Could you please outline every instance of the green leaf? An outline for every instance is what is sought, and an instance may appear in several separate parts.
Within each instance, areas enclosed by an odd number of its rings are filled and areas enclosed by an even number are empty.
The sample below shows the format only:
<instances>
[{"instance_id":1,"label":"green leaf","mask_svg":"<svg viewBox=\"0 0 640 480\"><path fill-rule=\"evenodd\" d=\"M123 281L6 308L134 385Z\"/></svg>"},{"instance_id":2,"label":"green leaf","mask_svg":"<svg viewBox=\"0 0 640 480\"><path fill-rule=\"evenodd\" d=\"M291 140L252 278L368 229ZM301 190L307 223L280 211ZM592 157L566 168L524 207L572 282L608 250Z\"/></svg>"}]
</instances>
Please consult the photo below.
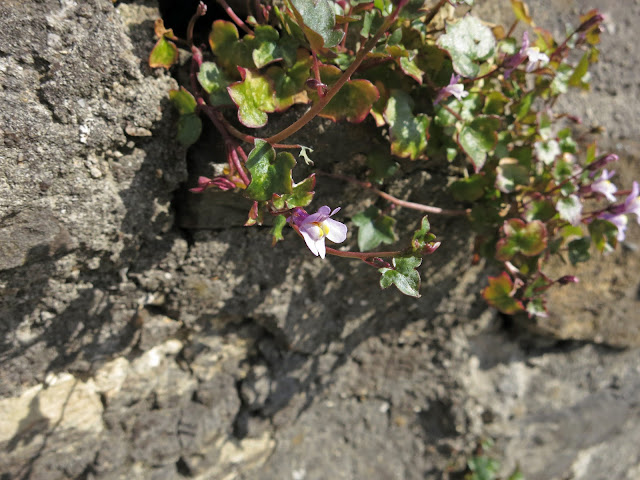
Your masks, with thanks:
<instances>
[{"instance_id":1,"label":"green leaf","mask_svg":"<svg viewBox=\"0 0 640 480\"><path fill-rule=\"evenodd\" d=\"M504 115L505 106L510 100L501 92L495 91L489 93L486 98L486 102L483 109L483 113L487 115Z\"/></svg>"},{"instance_id":2,"label":"green leaf","mask_svg":"<svg viewBox=\"0 0 640 480\"><path fill-rule=\"evenodd\" d=\"M180 143L186 146L189 146L193 144L199 139L202 129L202 122L196 113L190 113L189 114L181 115L178 121L178 125L177 139Z\"/></svg>"},{"instance_id":3,"label":"green leaf","mask_svg":"<svg viewBox=\"0 0 640 480\"><path fill-rule=\"evenodd\" d=\"M189 114L195 112L197 104L195 99L191 93L187 91L183 86L178 90L170 90L169 95L170 99L181 115Z\"/></svg>"},{"instance_id":4,"label":"green leaf","mask_svg":"<svg viewBox=\"0 0 640 480\"><path fill-rule=\"evenodd\" d=\"M485 25L479 20L471 15L468 15L453 25L447 25L447 33L438 39L437 45L445 50L450 54L452 61L454 70L459 74L465 77L474 77L478 74L480 66L475 61L482 61L487 59L494 54L496 42L493 34L490 28Z\"/></svg>"},{"instance_id":5,"label":"green leaf","mask_svg":"<svg viewBox=\"0 0 640 480\"><path fill-rule=\"evenodd\" d=\"M320 113L319 116L331 119L336 122L345 119L352 123L358 123L364 120L379 97L379 93L377 89L370 81L361 79L347 81L344 85ZM333 85L341 76L342 72L336 67L331 65L324 65L320 67L320 74L322 82L329 86ZM311 92L312 98L317 99L317 92Z\"/></svg>"},{"instance_id":6,"label":"green leaf","mask_svg":"<svg viewBox=\"0 0 640 480\"><path fill-rule=\"evenodd\" d=\"M396 220L389 216L382 215L379 209L374 206L371 206L363 212L356 214L352 219L353 223L359 227L358 232L358 246L361 251L371 250L379 246L381 243L390 244L396 241L396 236L394 230Z\"/></svg>"},{"instance_id":7,"label":"green leaf","mask_svg":"<svg viewBox=\"0 0 640 480\"><path fill-rule=\"evenodd\" d=\"M198 75L198 81L203 88L209 95L209 103L214 106L219 105L224 105L232 103L227 90L227 86L231 83L226 77L218 65L212 62L204 62L201 66Z\"/></svg>"},{"instance_id":8,"label":"green leaf","mask_svg":"<svg viewBox=\"0 0 640 480\"><path fill-rule=\"evenodd\" d=\"M436 236L430 233L430 224L426 215L421 220L420 228L414 232L411 243L411 247L415 253L420 255L432 253L437 247L435 243Z\"/></svg>"},{"instance_id":9,"label":"green leaf","mask_svg":"<svg viewBox=\"0 0 640 480\"><path fill-rule=\"evenodd\" d=\"M292 193L280 195L278 194L273 194L272 199L275 208L280 210L285 209L290 209L296 207L304 207L311 203L315 192L313 190L315 186L315 174L312 174L301 182L292 184Z\"/></svg>"},{"instance_id":10,"label":"green leaf","mask_svg":"<svg viewBox=\"0 0 640 480\"><path fill-rule=\"evenodd\" d=\"M569 261L574 265L580 262L585 262L590 259L590 255L589 251L591 243L591 237L583 237L569 242L568 247Z\"/></svg>"},{"instance_id":11,"label":"green leaf","mask_svg":"<svg viewBox=\"0 0 640 480\"><path fill-rule=\"evenodd\" d=\"M309 41L313 50L319 51L324 47L329 48L334 47L339 44L343 36L343 32L334 30L336 23L335 14L333 8L328 0L290 0L293 12Z\"/></svg>"},{"instance_id":12,"label":"green leaf","mask_svg":"<svg viewBox=\"0 0 640 480\"><path fill-rule=\"evenodd\" d=\"M163 36L158 39L150 54L148 62L151 68L164 67L162 68L168 69L178 61L179 54L177 46L172 42L168 40Z\"/></svg>"},{"instance_id":13,"label":"green leaf","mask_svg":"<svg viewBox=\"0 0 640 480\"><path fill-rule=\"evenodd\" d=\"M560 198L556 204L556 208L561 218L567 221L574 226L579 224L581 222L582 204L578 196L574 195L567 196L569 197Z\"/></svg>"},{"instance_id":14,"label":"green leaf","mask_svg":"<svg viewBox=\"0 0 640 480\"><path fill-rule=\"evenodd\" d=\"M575 87L579 87L585 90L589 90L589 84L590 76L588 70L589 66L589 62L590 52L584 54L568 80L568 85Z\"/></svg>"},{"instance_id":15,"label":"green leaf","mask_svg":"<svg viewBox=\"0 0 640 480\"><path fill-rule=\"evenodd\" d=\"M392 176L397 171L399 164L392 159L389 154L379 150L375 150L367 155L366 164L370 170L369 179L376 183L381 184L385 178Z\"/></svg>"},{"instance_id":16,"label":"green leaf","mask_svg":"<svg viewBox=\"0 0 640 480\"><path fill-rule=\"evenodd\" d=\"M530 110L534 97L534 92L529 92L511 106L511 112L515 115L518 121L522 121L526 117Z\"/></svg>"},{"instance_id":17,"label":"green leaf","mask_svg":"<svg viewBox=\"0 0 640 480\"><path fill-rule=\"evenodd\" d=\"M496 247L496 258L500 261L507 261L511 259L518 253L528 257L540 254L547 247L547 231L545 225L540 221L535 220L531 222L527 223L519 219L511 219L506 221L501 229L502 238L498 241Z\"/></svg>"},{"instance_id":18,"label":"green leaf","mask_svg":"<svg viewBox=\"0 0 640 480\"><path fill-rule=\"evenodd\" d=\"M294 104L303 103L308 103L309 99L305 89L305 84L306 80L310 75L310 68L312 64L312 59L308 57L299 60L290 68L284 69L278 66L272 66L267 70L266 75L272 80L275 91L275 103L277 111L283 111Z\"/></svg>"},{"instance_id":19,"label":"green leaf","mask_svg":"<svg viewBox=\"0 0 640 480\"><path fill-rule=\"evenodd\" d=\"M506 314L511 315L524 310L522 302L512 297L513 284L509 276L506 272L502 272L500 276L488 278L489 285L483 290L482 295L488 304Z\"/></svg>"},{"instance_id":20,"label":"green leaf","mask_svg":"<svg viewBox=\"0 0 640 480\"><path fill-rule=\"evenodd\" d=\"M534 298L527 303L526 310L530 317L535 316L543 317L547 317L548 315L547 309L545 303L544 298Z\"/></svg>"},{"instance_id":21,"label":"green leaf","mask_svg":"<svg viewBox=\"0 0 640 480\"><path fill-rule=\"evenodd\" d=\"M530 15L528 5L524 2L520 0L511 0L511 5L514 13L517 19L524 22L528 25L534 25L533 20Z\"/></svg>"},{"instance_id":22,"label":"green leaf","mask_svg":"<svg viewBox=\"0 0 640 480\"><path fill-rule=\"evenodd\" d=\"M390 46L388 42L387 51L397 62L404 74L412 78L421 85L424 73L424 71L417 66L416 62L418 50L407 50L403 45L398 45ZM402 28L395 31L400 33L400 39L402 36Z\"/></svg>"},{"instance_id":23,"label":"green leaf","mask_svg":"<svg viewBox=\"0 0 640 480\"><path fill-rule=\"evenodd\" d=\"M255 35L248 35L243 38L243 42L251 51L252 58L255 65L258 69L282 58L282 52L278 45L279 39L279 34L274 28L268 25L257 25L254 30Z\"/></svg>"},{"instance_id":24,"label":"green leaf","mask_svg":"<svg viewBox=\"0 0 640 480\"><path fill-rule=\"evenodd\" d=\"M480 116L468 124L464 125L458 136L458 142L463 149L470 157L476 171L481 170L486 160L487 155L495 146L497 142L497 133L500 127L501 123L499 118L491 116Z\"/></svg>"},{"instance_id":25,"label":"green leaf","mask_svg":"<svg viewBox=\"0 0 640 480\"><path fill-rule=\"evenodd\" d=\"M265 125L268 119L267 113L275 111L274 90L266 77L248 70L240 69L243 76L243 80L228 87L228 91L231 98L238 107L238 117L241 123L250 128L259 128Z\"/></svg>"},{"instance_id":26,"label":"green leaf","mask_svg":"<svg viewBox=\"0 0 640 480\"><path fill-rule=\"evenodd\" d=\"M515 191L517 186L522 185L527 185L529 182L529 169L519 163L517 159L506 157L500 160L497 168L496 169L496 187L501 191L507 193L511 193Z\"/></svg>"},{"instance_id":27,"label":"green leaf","mask_svg":"<svg viewBox=\"0 0 640 480\"><path fill-rule=\"evenodd\" d=\"M283 215L277 215L274 219L274 223L272 228L270 232L272 236L272 245L274 245L279 241L283 240L283 234L282 232L287 223L286 217Z\"/></svg>"},{"instance_id":28,"label":"green leaf","mask_svg":"<svg viewBox=\"0 0 640 480\"><path fill-rule=\"evenodd\" d=\"M618 229L615 224L605 220L595 219L589 224L588 228L593 242L599 252L605 252L613 251L617 245L618 241L617 239Z\"/></svg>"},{"instance_id":29,"label":"green leaf","mask_svg":"<svg viewBox=\"0 0 640 480\"><path fill-rule=\"evenodd\" d=\"M471 93L461 101L457 100L451 100L448 106L448 109L438 105L436 109L435 123L442 126L453 126L459 121L458 118L459 117L466 121L473 121L479 114L483 106L484 102L483 96L475 93ZM457 118L449 109L458 114Z\"/></svg>"},{"instance_id":30,"label":"green leaf","mask_svg":"<svg viewBox=\"0 0 640 480\"><path fill-rule=\"evenodd\" d=\"M413 161L423 154L427 146L428 130L430 121L428 117L423 114L413 115L412 111L413 105L413 101L407 93L399 90L393 90L387 103L387 106L384 112L384 118L390 126L391 150L392 154L396 155L402 158L408 157Z\"/></svg>"},{"instance_id":31,"label":"green leaf","mask_svg":"<svg viewBox=\"0 0 640 480\"><path fill-rule=\"evenodd\" d=\"M292 169L296 163L295 159L289 152L280 152L277 156L274 149L265 141L260 139L256 139L254 148L249 154L246 166L251 174L251 181L244 193L247 197L257 201L266 201L271 200L274 194L289 194L293 193Z\"/></svg>"},{"instance_id":32,"label":"green leaf","mask_svg":"<svg viewBox=\"0 0 640 480\"><path fill-rule=\"evenodd\" d=\"M527 222L530 222L534 220L539 220L545 222L549 220L555 216L557 212L554 206L551 202L544 200L534 200L528 204L524 217Z\"/></svg>"},{"instance_id":33,"label":"green leaf","mask_svg":"<svg viewBox=\"0 0 640 480\"><path fill-rule=\"evenodd\" d=\"M415 62L415 57L402 57L399 61L400 66L402 71L408 76L414 79L418 84L422 85L422 78L425 72L419 68Z\"/></svg>"},{"instance_id":34,"label":"green leaf","mask_svg":"<svg viewBox=\"0 0 640 480\"><path fill-rule=\"evenodd\" d=\"M378 270L382 275L380 282L381 287L385 289L394 284L402 294L418 298L420 297L419 290L421 281L419 274L416 269L422 263L422 259L417 257L399 257L392 260L393 268L382 268Z\"/></svg>"},{"instance_id":35,"label":"green leaf","mask_svg":"<svg viewBox=\"0 0 640 480\"><path fill-rule=\"evenodd\" d=\"M556 96L562 94L567 93L569 84L569 80L571 76L573 70L571 66L566 64L562 64L556 69L556 74L552 82L550 87L552 96Z\"/></svg>"},{"instance_id":36,"label":"green leaf","mask_svg":"<svg viewBox=\"0 0 640 480\"><path fill-rule=\"evenodd\" d=\"M458 201L469 202L473 202L481 198L484 194L487 183L485 175L475 174L467 178L460 179L451 184L449 188L453 197Z\"/></svg>"},{"instance_id":37,"label":"green leaf","mask_svg":"<svg viewBox=\"0 0 640 480\"><path fill-rule=\"evenodd\" d=\"M255 68L250 47L244 43L239 41L239 34L235 25L231 22L223 20L217 20L213 22L212 30L209 35L209 43L212 50L217 58L217 62L230 74L234 74L238 66L245 68Z\"/></svg>"},{"instance_id":38,"label":"green leaf","mask_svg":"<svg viewBox=\"0 0 640 480\"><path fill-rule=\"evenodd\" d=\"M399 18L407 19L411 20L425 15L428 9L425 6L425 0L409 0L405 6L401 10L399 14Z\"/></svg>"}]
</instances>

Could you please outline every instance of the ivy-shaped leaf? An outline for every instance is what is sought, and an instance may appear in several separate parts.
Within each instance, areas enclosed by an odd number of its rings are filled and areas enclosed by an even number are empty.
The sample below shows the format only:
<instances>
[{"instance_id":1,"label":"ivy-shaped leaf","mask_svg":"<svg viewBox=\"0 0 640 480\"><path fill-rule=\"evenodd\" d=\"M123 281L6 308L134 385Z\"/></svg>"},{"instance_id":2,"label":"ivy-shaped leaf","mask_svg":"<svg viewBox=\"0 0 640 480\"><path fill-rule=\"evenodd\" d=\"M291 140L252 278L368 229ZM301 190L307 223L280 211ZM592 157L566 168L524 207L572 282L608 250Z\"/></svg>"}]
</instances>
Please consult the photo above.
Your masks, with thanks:
<instances>
[{"instance_id":1,"label":"ivy-shaped leaf","mask_svg":"<svg viewBox=\"0 0 640 480\"><path fill-rule=\"evenodd\" d=\"M366 164L370 170L369 179L376 183L381 184L385 178L392 176L396 172L400 165L392 159L389 154L378 150L375 150L367 155Z\"/></svg>"},{"instance_id":2,"label":"ivy-shaped leaf","mask_svg":"<svg viewBox=\"0 0 640 480\"><path fill-rule=\"evenodd\" d=\"M219 63L229 74L233 74L238 66L245 68L255 68L252 55L251 48L244 43L239 41L239 34L235 25L231 22L223 20L217 20L213 22L212 30L209 35L209 44Z\"/></svg>"},{"instance_id":3,"label":"ivy-shaped leaf","mask_svg":"<svg viewBox=\"0 0 640 480\"><path fill-rule=\"evenodd\" d=\"M178 90L170 90L169 95L171 101L177 109L180 115L190 114L195 112L197 104L195 99L193 95L183 87Z\"/></svg>"},{"instance_id":4,"label":"ivy-shaped leaf","mask_svg":"<svg viewBox=\"0 0 640 480\"><path fill-rule=\"evenodd\" d=\"M171 90L169 93L170 99L177 109L180 114L180 118L178 119L177 130L178 130L176 138L182 145L189 146L196 142L200 136L202 129L202 122L198 115L195 113L197 104L195 99L192 94L182 87L178 90Z\"/></svg>"},{"instance_id":5,"label":"ivy-shaped leaf","mask_svg":"<svg viewBox=\"0 0 640 480\"><path fill-rule=\"evenodd\" d=\"M591 244L591 237L583 237L569 242L568 247L568 253L570 262L574 265L580 262L585 262L589 260L591 256L589 251Z\"/></svg>"},{"instance_id":6,"label":"ivy-shaped leaf","mask_svg":"<svg viewBox=\"0 0 640 480\"><path fill-rule=\"evenodd\" d=\"M227 105L232 103L227 90L227 86L231 83L226 77L218 65L212 62L204 62L201 66L197 77L200 84L209 95L209 103L214 106L219 105Z\"/></svg>"},{"instance_id":7,"label":"ivy-shaped leaf","mask_svg":"<svg viewBox=\"0 0 640 480\"><path fill-rule=\"evenodd\" d=\"M274 245L278 242L284 239L282 232L287 223L286 217L283 215L277 215L274 219L274 223L270 233L271 233L272 237L272 245Z\"/></svg>"},{"instance_id":8,"label":"ivy-shaped leaf","mask_svg":"<svg viewBox=\"0 0 640 480\"><path fill-rule=\"evenodd\" d=\"M612 251L616 248L618 241L617 237L618 235L618 227L611 222L600 219L594 219L588 226L592 240L599 252L607 252Z\"/></svg>"},{"instance_id":9,"label":"ivy-shaped leaf","mask_svg":"<svg viewBox=\"0 0 640 480\"><path fill-rule=\"evenodd\" d=\"M178 61L179 55L177 47L172 40L177 40L177 38L174 34L172 29L166 29L162 19L157 19L154 26L155 34L159 38L151 52L148 60L149 66L152 68L162 67L168 69Z\"/></svg>"},{"instance_id":10,"label":"ivy-shaped leaf","mask_svg":"<svg viewBox=\"0 0 640 480\"><path fill-rule=\"evenodd\" d=\"M414 232L411 243L411 247L414 252L419 255L431 254L439 247L440 243L435 243L436 236L430 233L430 224L426 215L421 220L420 228Z\"/></svg>"},{"instance_id":11,"label":"ivy-shaped leaf","mask_svg":"<svg viewBox=\"0 0 640 480\"><path fill-rule=\"evenodd\" d=\"M539 220L545 222L549 220L554 217L557 213L556 209L552 203L546 200L535 200L529 203L525 211L525 220L529 222L535 220Z\"/></svg>"},{"instance_id":12,"label":"ivy-shaped leaf","mask_svg":"<svg viewBox=\"0 0 640 480\"><path fill-rule=\"evenodd\" d=\"M352 123L358 123L364 120L379 97L378 89L369 81L361 79L347 81L344 85L321 112L319 116L329 118L335 122L345 119ZM342 73L337 67L330 65L324 65L320 67L320 76L323 83L329 86L333 85L340 77ZM317 99L317 93L313 92L311 94L312 98Z\"/></svg>"},{"instance_id":13,"label":"ivy-shaped leaf","mask_svg":"<svg viewBox=\"0 0 640 480\"><path fill-rule=\"evenodd\" d=\"M466 178L460 179L452 183L449 188L453 197L458 201L473 202L479 199L484 195L485 189L488 183L485 176L481 174L475 174Z\"/></svg>"},{"instance_id":14,"label":"ivy-shaped leaf","mask_svg":"<svg viewBox=\"0 0 640 480\"><path fill-rule=\"evenodd\" d=\"M264 76L239 67L240 72L243 78L242 81L235 83L228 87L228 91L231 98L238 107L238 117L241 123L250 128L259 128L263 126L267 123L268 117L267 113L275 112L274 90L268 79Z\"/></svg>"},{"instance_id":15,"label":"ivy-shaped leaf","mask_svg":"<svg viewBox=\"0 0 640 480\"><path fill-rule=\"evenodd\" d=\"M496 187L501 191L507 193L511 193L515 191L517 186L522 185L527 185L529 182L529 169L519 163L517 159L506 157L500 160L496 170Z\"/></svg>"},{"instance_id":16,"label":"ivy-shaped leaf","mask_svg":"<svg viewBox=\"0 0 640 480\"><path fill-rule=\"evenodd\" d=\"M334 30L336 23L335 13L329 0L290 0L293 12L299 24L302 28L313 50L319 51L324 47L329 48L334 47L339 44L342 39L344 33L341 31Z\"/></svg>"},{"instance_id":17,"label":"ivy-shaped leaf","mask_svg":"<svg viewBox=\"0 0 640 480\"><path fill-rule=\"evenodd\" d=\"M361 251L371 250L379 246L381 243L390 244L396 241L396 236L394 230L396 220L389 216L382 215L379 209L374 206L370 206L363 212L356 214L352 219L353 223L359 227L358 232L358 246Z\"/></svg>"},{"instance_id":18,"label":"ivy-shaped leaf","mask_svg":"<svg viewBox=\"0 0 640 480\"><path fill-rule=\"evenodd\" d=\"M476 172L482 169L486 160L487 154L495 147L498 138L497 135L501 123L499 118L492 116L480 116L470 122L464 125L458 136L458 142L463 149L470 157Z\"/></svg>"},{"instance_id":19,"label":"ivy-shaped leaf","mask_svg":"<svg viewBox=\"0 0 640 480\"><path fill-rule=\"evenodd\" d=\"M378 270L382 275L380 282L381 287L385 289L394 284L400 292L406 295L418 298L420 297L419 290L421 281L420 276L416 269L422 264L422 259L417 257L400 257L392 259L393 268L382 268Z\"/></svg>"},{"instance_id":20,"label":"ivy-shaped leaf","mask_svg":"<svg viewBox=\"0 0 640 480\"><path fill-rule=\"evenodd\" d=\"M156 68L161 67L168 69L178 61L179 54L177 46L172 42L166 39L164 35L158 39L150 54L148 62L151 68Z\"/></svg>"},{"instance_id":21,"label":"ivy-shaped leaf","mask_svg":"<svg viewBox=\"0 0 640 480\"><path fill-rule=\"evenodd\" d=\"M416 63L417 50L407 50L404 46L398 45L387 46L387 51L396 61L404 74L412 78L422 86L424 71L420 69ZM398 29L399 32L402 33L402 29Z\"/></svg>"},{"instance_id":22,"label":"ivy-shaped leaf","mask_svg":"<svg viewBox=\"0 0 640 480\"><path fill-rule=\"evenodd\" d=\"M277 154L270 144L265 141L260 139L256 139L254 148L250 153L246 162L246 166L251 175L251 181L244 193L247 197L257 201L266 201L271 200L274 194L289 194L293 192L292 169L296 163L295 159L289 152L281 152Z\"/></svg>"},{"instance_id":23,"label":"ivy-shaped leaf","mask_svg":"<svg viewBox=\"0 0 640 480\"><path fill-rule=\"evenodd\" d=\"M428 117L423 114L413 115L412 111L413 105L413 101L408 94L400 90L392 91L384 113L384 117L390 127L391 149L392 154L402 158L409 158L413 161L423 154L427 147L428 133L430 121Z\"/></svg>"},{"instance_id":24,"label":"ivy-shaped leaf","mask_svg":"<svg viewBox=\"0 0 640 480\"><path fill-rule=\"evenodd\" d=\"M524 310L524 307L521 301L512 297L513 283L507 272L502 272L500 276L488 278L489 285L483 290L482 295L488 304L496 308L503 313L511 315Z\"/></svg>"},{"instance_id":25,"label":"ivy-shaped leaf","mask_svg":"<svg viewBox=\"0 0 640 480\"><path fill-rule=\"evenodd\" d=\"M578 196L574 195L567 196L569 197L560 198L556 204L556 208L561 218L567 221L572 225L577 225L581 223L582 204Z\"/></svg>"},{"instance_id":26,"label":"ivy-shaped leaf","mask_svg":"<svg viewBox=\"0 0 640 480\"><path fill-rule=\"evenodd\" d=\"M310 75L310 68L312 64L311 56L298 60L291 68L285 69L279 66L272 66L267 70L266 75L272 80L275 91L275 99L276 111L284 111L292 105L302 103L308 103L309 98L305 89L305 84L306 80Z\"/></svg>"},{"instance_id":27,"label":"ivy-shaped leaf","mask_svg":"<svg viewBox=\"0 0 640 480\"><path fill-rule=\"evenodd\" d=\"M503 261L507 261L511 259L518 253L529 257L538 255L547 247L547 231L544 223L537 220L527 223L519 219L511 219L506 221L501 229L502 238L498 241L496 248L496 259Z\"/></svg>"},{"instance_id":28,"label":"ivy-shaped leaf","mask_svg":"<svg viewBox=\"0 0 640 480\"><path fill-rule=\"evenodd\" d=\"M290 209L296 207L304 207L311 203L314 193L313 189L315 188L315 174L312 174L300 183L292 183L291 193L281 195L277 194L273 194L272 199L275 208L279 210Z\"/></svg>"},{"instance_id":29,"label":"ivy-shaped leaf","mask_svg":"<svg viewBox=\"0 0 640 480\"><path fill-rule=\"evenodd\" d=\"M185 146L189 146L195 143L200 137L202 129L202 122L198 115L194 113L183 115L180 116L177 127L178 131L176 137L179 142Z\"/></svg>"},{"instance_id":30,"label":"ivy-shaped leaf","mask_svg":"<svg viewBox=\"0 0 640 480\"><path fill-rule=\"evenodd\" d=\"M258 69L282 58L282 53L278 44L280 38L276 29L268 25L257 25L254 30L255 35L246 35L243 39L243 43L247 45L251 50L252 59L255 65Z\"/></svg>"},{"instance_id":31,"label":"ivy-shaped leaf","mask_svg":"<svg viewBox=\"0 0 640 480\"><path fill-rule=\"evenodd\" d=\"M482 61L487 59L494 53L496 44L494 36L490 28L485 25L479 20L471 15L468 15L453 25L447 25L447 33L438 39L437 45L445 50L450 54L452 61L454 70L459 74L465 77L475 77L478 73L480 68L476 61Z\"/></svg>"}]
</instances>

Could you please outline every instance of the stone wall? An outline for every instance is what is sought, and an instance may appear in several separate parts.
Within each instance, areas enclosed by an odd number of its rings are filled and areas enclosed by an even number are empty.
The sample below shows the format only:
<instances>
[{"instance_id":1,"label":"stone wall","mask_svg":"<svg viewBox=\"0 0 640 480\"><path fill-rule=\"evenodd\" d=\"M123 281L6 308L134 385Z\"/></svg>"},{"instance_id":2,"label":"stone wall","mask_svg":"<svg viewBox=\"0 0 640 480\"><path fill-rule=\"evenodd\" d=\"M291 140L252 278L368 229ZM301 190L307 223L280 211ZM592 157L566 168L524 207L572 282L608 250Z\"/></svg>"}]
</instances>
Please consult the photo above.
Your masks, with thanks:
<instances>
[{"instance_id":1,"label":"stone wall","mask_svg":"<svg viewBox=\"0 0 640 480\"><path fill-rule=\"evenodd\" d=\"M611 262L592 265L609 280L599 288L620 307L603 316L596 308L584 322L575 318L576 304L560 304L568 289L554 298L555 316L537 327L546 337L495 316L478 296L485 281L482 266L470 265L468 229L464 222L438 219L433 225L444 245L424 263L422 299L414 300L375 288L376 272L342 259L321 262L292 239L270 250L265 228L243 228L246 210L240 197L211 194L195 197L184 190L219 161L220 143L210 131L187 153L173 142L174 115L166 93L177 84L166 72L149 70L145 59L153 45L153 23L159 14L154 1L132 0L114 5L110 0L6 0L0 4L0 92L0 390L0 479L353 479L361 478L402 479L448 478L463 469L479 438L492 437L507 469L519 462L528 479L571 478L638 478L637 434L640 351L610 348L639 344L628 332L637 327L639 269L622 270L619 265L638 265L640 257L630 242ZM301 132L298 141L315 146L314 159L320 168L340 172L340 159L354 159L385 144L378 131L366 123L350 130L320 119ZM449 202L440 186L446 180L443 166L435 163L411 182L399 182L392 193L416 201ZM318 192L318 204L334 204L340 190L346 219L374 200L354 188L326 181ZM587 307L596 283L575 291L579 308ZM630 154L625 160L629 173L639 176ZM410 212L398 212L411 223L419 222ZM615 138L627 146L638 138ZM616 93L631 96L634 90L621 88Z\"/></svg>"}]
</instances>

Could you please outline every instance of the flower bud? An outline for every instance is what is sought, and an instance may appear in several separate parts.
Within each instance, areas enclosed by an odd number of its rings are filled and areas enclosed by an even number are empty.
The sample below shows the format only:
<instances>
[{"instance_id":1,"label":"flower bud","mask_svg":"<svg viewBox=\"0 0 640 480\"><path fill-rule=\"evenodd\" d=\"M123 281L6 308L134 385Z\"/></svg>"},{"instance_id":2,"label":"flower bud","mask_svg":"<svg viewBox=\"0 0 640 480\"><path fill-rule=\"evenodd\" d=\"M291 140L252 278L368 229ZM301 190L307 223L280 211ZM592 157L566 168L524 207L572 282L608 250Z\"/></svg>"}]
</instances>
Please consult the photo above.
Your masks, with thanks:
<instances>
[{"instance_id":1,"label":"flower bud","mask_svg":"<svg viewBox=\"0 0 640 480\"><path fill-rule=\"evenodd\" d=\"M562 277L555 281L561 285L566 285L570 283L579 283L579 281L578 277L571 275L567 275Z\"/></svg>"},{"instance_id":2,"label":"flower bud","mask_svg":"<svg viewBox=\"0 0 640 480\"><path fill-rule=\"evenodd\" d=\"M585 32L589 30L593 27L603 22L604 21L604 17L601 13L597 13L588 19L584 22L577 28L576 32Z\"/></svg>"},{"instance_id":3,"label":"flower bud","mask_svg":"<svg viewBox=\"0 0 640 480\"><path fill-rule=\"evenodd\" d=\"M591 171L597 171L601 169L608 164L613 162L617 162L620 158L615 154L608 154L598 159L587 166L587 169Z\"/></svg>"}]
</instances>

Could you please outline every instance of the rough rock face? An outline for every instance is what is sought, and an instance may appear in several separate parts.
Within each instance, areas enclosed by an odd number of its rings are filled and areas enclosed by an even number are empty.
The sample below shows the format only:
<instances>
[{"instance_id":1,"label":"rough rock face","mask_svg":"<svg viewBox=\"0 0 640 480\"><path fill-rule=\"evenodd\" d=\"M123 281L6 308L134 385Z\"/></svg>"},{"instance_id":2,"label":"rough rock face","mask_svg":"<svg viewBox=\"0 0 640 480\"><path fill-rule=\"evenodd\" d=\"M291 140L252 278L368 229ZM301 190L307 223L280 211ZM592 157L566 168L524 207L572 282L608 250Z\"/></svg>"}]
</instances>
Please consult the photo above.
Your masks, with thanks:
<instances>
[{"instance_id":1,"label":"rough rock face","mask_svg":"<svg viewBox=\"0 0 640 480\"><path fill-rule=\"evenodd\" d=\"M640 473L637 436L640 352L568 340L576 338L621 346L638 345L637 332L639 268L620 271L619 264L638 265L640 257L630 242L611 262L588 267L605 273L579 290L561 290L553 300L557 314L536 329L555 334L541 338L519 325L506 325L485 307L478 294L484 282L482 268L468 263L468 229L464 222L438 219L433 225L444 245L424 264L422 298L417 301L371 287L377 274L349 261L311 259L302 245L291 240L264 254L268 241L265 230L241 228L247 211L236 196L187 196L182 183L208 171L220 146L211 133L187 153L177 147L170 133L175 120L166 93L177 84L168 74L146 67L157 10L154 1L135 0L114 6L109 0L44 0L27 2L6 0L0 4L0 29L7 39L0 44L0 250L0 479L9 479L352 479L356 478L409 479L440 478L461 470L479 438L492 437L506 470L519 463L527 479L636 479ZM351 159L381 144L378 131L365 123L353 130L319 120L300 133L299 141L315 147L314 160L326 170L340 171L340 158ZM437 186L443 183L440 165L431 165L422 177L397 185L394 195L441 204L450 201ZM345 220L372 200L353 187L342 193ZM344 185L325 181L317 202L332 204ZM639 169L628 161L628 174L639 178ZM574 313L591 307L587 321ZM621 96L634 93L623 87L615 90ZM417 224L410 211L398 213ZM607 301L593 298L599 289Z\"/></svg>"}]
</instances>

